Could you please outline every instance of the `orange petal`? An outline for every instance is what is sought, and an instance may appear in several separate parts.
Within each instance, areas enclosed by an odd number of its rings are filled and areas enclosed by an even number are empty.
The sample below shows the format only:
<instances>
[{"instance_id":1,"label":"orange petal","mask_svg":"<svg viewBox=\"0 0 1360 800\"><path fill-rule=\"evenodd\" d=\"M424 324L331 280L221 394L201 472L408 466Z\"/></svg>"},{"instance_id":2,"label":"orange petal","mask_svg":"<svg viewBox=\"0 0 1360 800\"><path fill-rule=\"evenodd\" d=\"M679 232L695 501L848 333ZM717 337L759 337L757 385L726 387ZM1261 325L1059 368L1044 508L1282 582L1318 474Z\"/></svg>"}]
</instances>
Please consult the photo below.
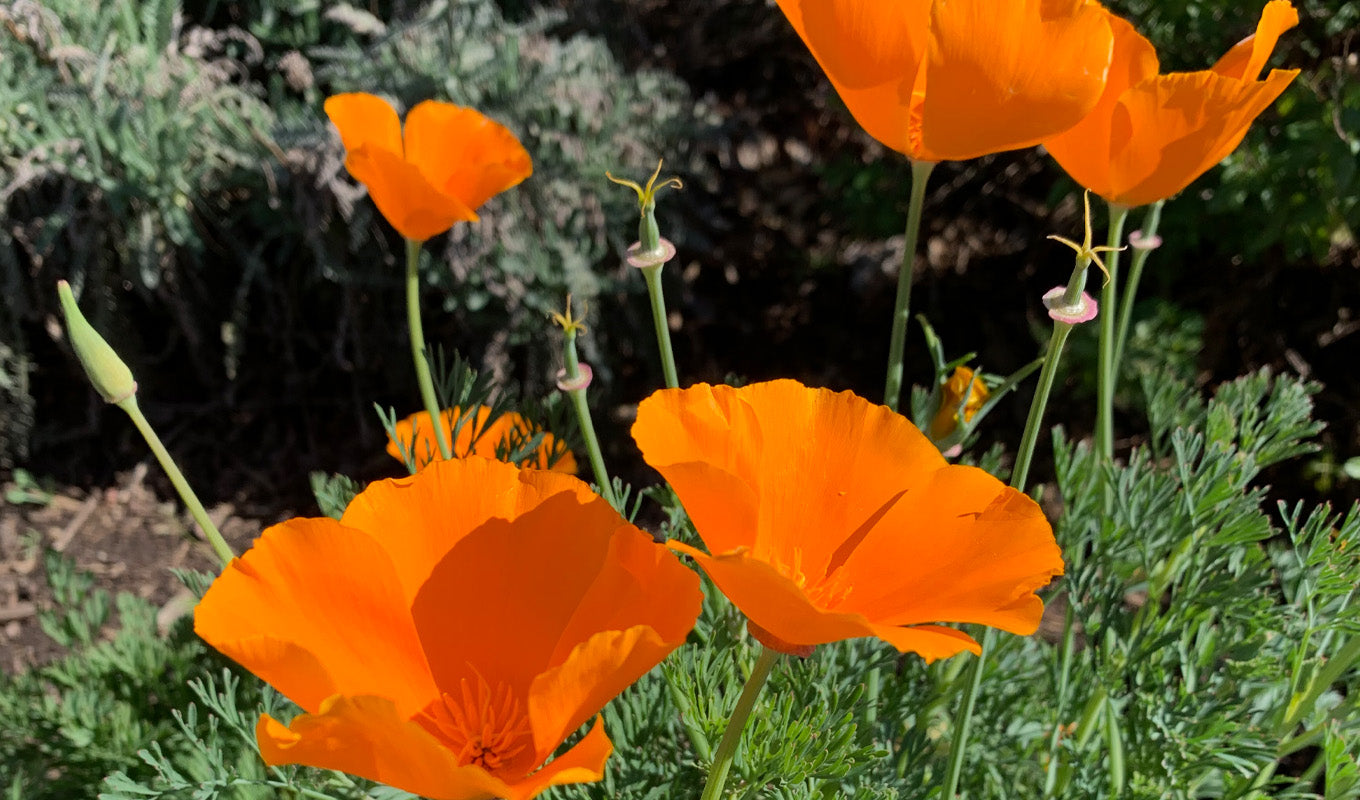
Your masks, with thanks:
<instances>
[{"instance_id":1,"label":"orange petal","mask_svg":"<svg viewBox=\"0 0 1360 800\"><path fill-rule=\"evenodd\" d=\"M444 432L454 457L462 458L472 454L495 459L499 447L512 433L524 437L531 436L538 431L523 416L513 411L503 411L491 424L486 423L492 409L482 405L474 418L470 416L458 424L463 415L459 409L445 409L441 414ZM392 457L402 461L402 447L406 447L413 456L417 470L440 458L438 442L434 435L428 412L419 412L395 423L393 434L389 436L386 451ZM544 432L537 450L519 464L523 466L575 474L578 467L572 453L566 451L548 467L557 444L552 434ZM457 436L452 433L458 427Z\"/></svg>"},{"instance_id":2,"label":"orange petal","mask_svg":"<svg viewBox=\"0 0 1360 800\"><path fill-rule=\"evenodd\" d=\"M1149 203L1178 193L1235 149L1253 120L1280 95L1299 72L1276 70L1264 82L1243 82L1207 71L1166 75L1142 83L1127 91L1117 107L1112 130L1114 183L1117 190L1113 200L1129 207Z\"/></svg>"},{"instance_id":3,"label":"orange petal","mask_svg":"<svg viewBox=\"0 0 1360 800\"><path fill-rule=\"evenodd\" d=\"M474 221L478 218L475 212L456 197L440 192L425 178L416 166L402 159L399 154L371 146L363 146L349 152L345 164L351 175L366 186L375 205L392 226L407 239L424 241L445 231L458 221Z\"/></svg>"},{"instance_id":4,"label":"orange petal","mask_svg":"<svg viewBox=\"0 0 1360 800\"><path fill-rule=\"evenodd\" d=\"M1021 634L1034 633L1042 613L1042 602L1032 593L1063 572L1062 557L1045 516L1034 501L978 468L952 465L935 473L929 482L913 488L882 517L833 577L837 583L853 587L832 610L860 614L874 622L890 625L912 625L934 622L974 622Z\"/></svg>"},{"instance_id":5,"label":"orange petal","mask_svg":"<svg viewBox=\"0 0 1360 800\"><path fill-rule=\"evenodd\" d=\"M534 678L529 695L529 712L537 745L544 755L624 689L655 666L684 641L700 612L702 597L698 575L683 565L675 555L629 525L614 532L605 565L583 597L575 605L575 612L559 636L548 662L555 666Z\"/></svg>"},{"instance_id":6,"label":"orange petal","mask_svg":"<svg viewBox=\"0 0 1360 800\"><path fill-rule=\"evenodd\" d=\"M1071 16L1045 18L1041 0L936 0L931 7L931 33L926 68L926 89L922 110L922 147L930 160L963 159L1034 145L1077 124L1091 111L1104 89L1114 43L1105 12L1097 6L1080 5Z\"/></svg>"},{"instance_id":7,"label":"orange petal","mask_svg":"<svg viewBox=\"0 0 1360 800\"><path fill-rule=\"evenodd\" d=\"M574 783L596 782L603 778L605 764L613 749L601 720L597 718L588 733L567 752L555 758L523 781L512 784L504 795L505 800L528 800L552 786Z\"/></svg>"},{"instance_id":8,"label":"orange petal","mask_svg":"<svg viewBox=\"0 0 1360 800\"><path fill-rule=\"evenodd\" d=\"M332 96L325 101L324 110L338 130L346 150L352 152L366 146L387 151L401 157L403 151L400 121L396 111L387 101L368 93L350 93Z\"/></svg>"},{"instance_id":9,"label":"orange petal","mask_svg":"<svg viewBox=\"0 0 1360 800\"><path fill-rule=\"evenodd\" d=\"M1212 71L1228 77L1249 81L1257 80L1279 39L1284 32L1297 25L1299 20L1298 13L1287 0L1271 0L1264 8L1255 33L1238 43L1212 67Z\"/></svg>"},{"instance_id":10,"label":"orange petal","mask_svg":"<svg viewBox=\"0 0 1360 800\"><path fill-rule=\"evenodd\" d=\"M981 653L981 647L970 635L955 629L941 626L921 625L906 627L899 627L881 624L872 624L874 635L892 645L900 652L913 652L919 655L928 663L943 658L948 658L967 650L976 655Z\"/></svg>"},{"instance_id":11,"label":"orange petal","mask_svg":"<svg viewBox=\"0 0 1360 800\"><path fill-rule=\"evenodd\" d=\"M918 1L889 3L878 0L779 0L779 5L819 63L843 101L865 131L889 148L913 157L912 115L913 91L925 53L930 3Z\"/></svg>"},{"instance_id":12,"label":"orange petal","mask_svg":"<svg viewBox=\"0 0 1360 800\"><path fill-rule=\"evenodd\" d=\"M529 155L516 137L507 128L472 109L435 101L425 101L415 106L407 115L404 140L406 157L438 191L456 198L469 209L476 209L493 196L520 183L533 172Z\"/></svg>"},{"instance_id":13,"label":"orange petal","mask_svg":"<svg viewBox=\"0 0 1360 800\"><path fill-rule=\"evenodd\" d=\"M391 699L402 713L413 713L437 695L397 574L382 547L365 534L330 519L294 519L268 529L245 555L232 561L207 592L195 611L195 631L207 642L276 688L306 710L314 710L330 694L380 694Z\"/></svg>"},{"instance_id":14,"label":"orange petal","mask_svg":"<svg viewBox=\"0 0 1360 800\"><path fill-rule=\"evenodd\" d=\"M344 525L368 532L380 543L396 568L407 602L413 600L433 568L460 539L492 518L513 520L556 494L568 493L582 503L603 502L581 480L556 472L519 469L503 462L474 456L466 459L436 462L411 477L374 482L351 501L342 519Z\"/></svg>"},{"instance_id":15,"label":"orange petal","mask_svg":"<svg viewBox=\"0 0 1360 800\"><path fill-rule=\"evenodd\" d=\"M810 575L823 574L834 553L902 491L947 463L908 419L847 392L811 389L788 379L736 388L702 384L683 390L662 390L642 402L632 432L646 461L665 476L677 493L710 551L717 556L745 546L755 558L774 560Z\"/></svg>"},{"instance_id":16,"label":"orange petal","mask_svg":"<svg viewBox=\"0 0 1360 800\"><path fill-rule=\"evenodd\" d=\"M462 537L434 568L412 603L412 613L437 685L449 692L464 678L492 677L511 688L516 697L525 698L533 678L550 668L579 607L603 569L614 568L606 562L614 532L627 525L608 503L593 494L586 502L569 493L559 493L524 511L513 520L491 519ZM653 607L648 603L636 612L649 617ZM628 534L650 541L650 537L632 528Z\"/></svg>"},{"instance_id":17,"label":"orange petal","mask_svg":"<svg viewBox=\"0 0 1360 800\"><path fill-rule=\"evenodd\" d=\"M511 787L478 766L459 766L453 754L419 725L408 720L384 697L336 695L325 700L316 714L300 714L286 727L268 715L262 715L255 730L262 758L270 766L300 764L350 773L435 800L484 800L511 796Z\"/></svg>"},{"instance_id":18,"label":"orange petal","mask_svg":"<svg viewBox=\"0 0 1360 800\"><path fill-rule=\"evenodd\" d=\"M1111 126L1118 101L1129 88L1158 75L1159 64L1153 45L1136 31L1128 21L1106 12L1113 35L1113 55L1106 87L1093 110L1076 126L1043 142L1045 148L1075 181L1103 198L1110 199L1119 192L1112 181Z\"/></svg>"}]
</instances>

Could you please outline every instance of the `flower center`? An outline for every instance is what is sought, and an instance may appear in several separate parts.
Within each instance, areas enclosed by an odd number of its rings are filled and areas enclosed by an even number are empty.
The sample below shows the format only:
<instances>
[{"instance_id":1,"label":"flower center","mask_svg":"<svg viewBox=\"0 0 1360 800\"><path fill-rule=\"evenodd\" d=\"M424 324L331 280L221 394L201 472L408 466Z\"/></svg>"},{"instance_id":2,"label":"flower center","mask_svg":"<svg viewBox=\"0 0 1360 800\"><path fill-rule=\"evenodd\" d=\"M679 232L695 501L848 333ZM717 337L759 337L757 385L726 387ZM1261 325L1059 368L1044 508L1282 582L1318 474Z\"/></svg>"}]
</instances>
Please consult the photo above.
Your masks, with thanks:
<instances>
[{"instance_id":1,"label":"flower center","mask_svg":"<svg viewBox=\"0 0 1360 800\"><path fill-rule=\"evenodd\" d=\"M842 602L850 593L852 587L848 585L837 568L830 575L810 576L804 570L802 548L795 547L792 551L792 559L788 563L775 554L768 556L769 562L780 574L794 582L798 586L813 605L824 610L832 610Z\"/></svg>"},{"instance_id":2,"label":"flower center","mask_svg":"<svg viewBox=\"0 0 1360 800\"><path fill-rule=\"evenodd\" d=\"M500 683L493 687L478 675L475 684L467 678L460 680L457 694L444 692L413 719L448 747L460 765L476 765L495 775L507 770L521 756L532 753L533 738L530 722L510 687Z\"/></svg>"}]
</instances>

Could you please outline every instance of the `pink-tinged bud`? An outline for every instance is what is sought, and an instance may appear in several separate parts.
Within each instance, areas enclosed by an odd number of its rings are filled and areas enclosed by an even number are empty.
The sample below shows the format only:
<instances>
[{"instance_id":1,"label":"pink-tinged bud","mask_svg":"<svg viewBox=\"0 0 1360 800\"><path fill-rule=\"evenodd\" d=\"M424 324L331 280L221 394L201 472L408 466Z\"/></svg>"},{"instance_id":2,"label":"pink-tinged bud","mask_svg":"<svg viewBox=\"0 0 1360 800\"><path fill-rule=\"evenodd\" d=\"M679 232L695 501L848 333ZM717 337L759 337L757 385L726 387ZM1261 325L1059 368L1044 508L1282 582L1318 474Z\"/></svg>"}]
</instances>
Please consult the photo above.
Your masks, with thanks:
<instances>
[{"instance_id":1,"label":"pink-tinged bud","mask_svg":"<svg viewBox=\"0 0 1360 800\"><path fill-rule=\"evenodd\" d=\"M1162 238L1155 234L1147 236L1140 230L1135 230L1129 236L1129 245L1136 250L1152 250L1161 246L1162 242Z\"/></svg>"},{"instance_id":2,"label":"pink-tinged bud","mask_svg":"<svg viewBox=\"0 0 1360 800\"><path fill-rule=\"evenodd\" d=\"M578 364L579 374L574 378L569 378L565 369L559 370L556 376L556 385L562 391L570 392L584 390L589 386L593 378L593 370L587 363Z\"/></svg>"},{"instance_id":3,"label":"pink-tinged bud","mask_svg":"<svg viewBox=\"0 0 1360 800\"><path fill-rule=\"evenodd\" d=\"M676 249L674 245L663 237L658 239L659 243L658 247L650 251L643 251L641 242L636 242L628 248L626 258L629 265L638 268L645 268L659 266L671 260L676 254Z\"/></svg>"},{"instance_id":4,"label":"pink-tinged bud","mask_svg":"<svg viewBox=\"0 0 1360 800\"><path fill-rule=\"evenodd\" d=\"M1049 316L1055 321L1073 325L1090 321L1097 316L1098 308L1096 300L1089 293L1083 292L1078 302L1072 305L1066 305L1064 299L1067 290L1066 286L1057 286L1043 295L1043 302L1048 311Z\"/></svg>"}]
</instances>

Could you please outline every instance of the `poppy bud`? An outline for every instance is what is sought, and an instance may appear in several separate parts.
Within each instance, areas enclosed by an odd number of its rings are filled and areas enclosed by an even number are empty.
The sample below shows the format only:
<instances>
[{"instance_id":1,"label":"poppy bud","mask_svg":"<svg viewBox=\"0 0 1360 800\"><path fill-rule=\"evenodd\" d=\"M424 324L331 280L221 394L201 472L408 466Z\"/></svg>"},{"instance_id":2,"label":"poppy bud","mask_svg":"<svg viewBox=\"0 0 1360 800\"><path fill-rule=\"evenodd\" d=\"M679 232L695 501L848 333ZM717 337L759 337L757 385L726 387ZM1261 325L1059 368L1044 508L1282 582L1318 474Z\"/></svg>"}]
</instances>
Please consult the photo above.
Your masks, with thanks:
<instances>
[{"instance_id":1,"label":"poppy bud","mask_svg":"<svg viewBox=\"0 0 1360 800\"><path fill-rule=\"evenodd\" d=\"M118 404L135 395L137 384L127 366L108 343L87 321L77 305L68 282L62 279L58 284L58 291L72 346L90 381L107 403Z\"/></svg>"}]
</instances>

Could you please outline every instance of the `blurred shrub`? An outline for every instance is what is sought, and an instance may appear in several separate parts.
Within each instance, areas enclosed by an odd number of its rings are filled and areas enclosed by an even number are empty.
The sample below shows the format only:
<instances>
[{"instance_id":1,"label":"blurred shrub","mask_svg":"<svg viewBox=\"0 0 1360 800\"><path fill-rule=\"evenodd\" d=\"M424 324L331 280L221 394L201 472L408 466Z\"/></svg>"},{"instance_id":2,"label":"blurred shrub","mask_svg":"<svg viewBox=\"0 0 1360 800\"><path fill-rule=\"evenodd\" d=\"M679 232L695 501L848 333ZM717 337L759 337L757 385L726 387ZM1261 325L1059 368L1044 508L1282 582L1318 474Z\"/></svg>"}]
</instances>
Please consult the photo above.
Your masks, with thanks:
<instances>
[{"instance_id":1,"label":"blurred shrub","mask_svg":"<svg viewBox=\"0 0 1360 800\"><path fill-rule=\"evenodd\" d=\"M610 190L604 170L640 173L663 154L683 174L693 105L679 81L654 71L625 76L601 42L581 35L559 42L547 32L559 13L508 23L492 0L354 6L277 0L230 2L19 0L0 9L0 107L14 110L0 117L0 337L23 359L39 324L53 312L55 279L69 277L96 320L135 365L173 364L173 376L138 369L143 388L201 401L205 392L232 405L238 392L288 403L326 383L317 373L371 373L359 384L388 390L402 365L381 355L404 345L397 298L399 242L343 170L341 147L319 107L329 93L363 90L386 95L404 108L431 96L475 106L517 131L535 159L535 175L522 187L489 203L481 222L432 243L430 279L448 290L444 308L460 313L454 344L505 365L511 349L544 330L542 312L559 307L567 290L588 302L626 273L600 270L610 250L631 227L628 194ZM427 328L435 337L448 330L436 315ZM548 382L547 364L531 364L531 372Z\"/></svg>"}]
</instances>

